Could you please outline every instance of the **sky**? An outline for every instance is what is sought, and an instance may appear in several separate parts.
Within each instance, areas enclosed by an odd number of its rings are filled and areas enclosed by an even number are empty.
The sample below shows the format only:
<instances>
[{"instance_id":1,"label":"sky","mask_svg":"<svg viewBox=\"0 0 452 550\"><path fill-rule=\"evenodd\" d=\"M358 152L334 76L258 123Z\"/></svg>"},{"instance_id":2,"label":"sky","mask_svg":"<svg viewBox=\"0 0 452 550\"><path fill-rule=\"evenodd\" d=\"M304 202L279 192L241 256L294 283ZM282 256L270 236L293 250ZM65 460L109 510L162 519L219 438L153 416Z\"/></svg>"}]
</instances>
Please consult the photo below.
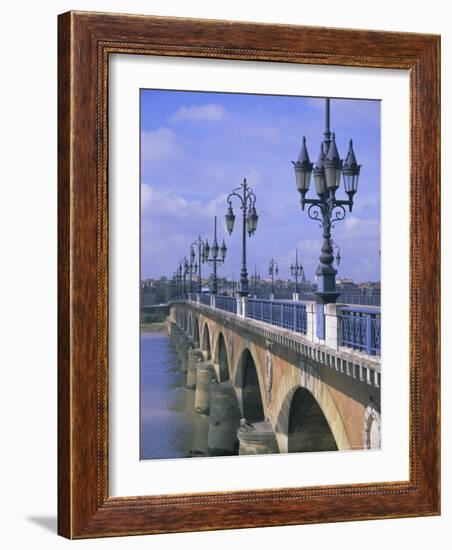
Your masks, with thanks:
<instances>
[{"instance_id":1,"label":"sky","mask_svg":"<svg viewBox=\"0 0 452 550\"><path fill-rule=\"evenodd\" d=\"M307 97L154 90L142 89L140 102L141 156L141 279L172 276L182 258L189 255L191 243L200 236L212 243L214 218L217 214L219 243L224 239L228 250L225 264L219 268L219 276L239 277L241 265L241 223L239 203L234 201L235 227L231 236L227 234L224 217L227 207L226 196L246 178L257 197L256 206L259 219L256 234L247 240L248 274L254 273L255 265L261 277L268 277L268 266L272 257L279 263L279 278L290 278L290 266L297 250L307 278L313 281L322 242L320 224L308 218L306 211L302 212L291 161L297 159L304 135L312 163L317 159L324 128L325 99ZM340 158L345 158L351 137L358 163L362 165L359 183L352 214L347 212L345 220L336 223L331 234L342 252L337 277L351 277L355 282L380 281L379 251L380 247L380 102L375 100L337 99L331 98L331 130L335 132ZM313 177L307 197L316 198ZM342 185L335 195L339 198L347 198ZM203 278L211 269L203 265Z\"/></svg>"}]
</instances>

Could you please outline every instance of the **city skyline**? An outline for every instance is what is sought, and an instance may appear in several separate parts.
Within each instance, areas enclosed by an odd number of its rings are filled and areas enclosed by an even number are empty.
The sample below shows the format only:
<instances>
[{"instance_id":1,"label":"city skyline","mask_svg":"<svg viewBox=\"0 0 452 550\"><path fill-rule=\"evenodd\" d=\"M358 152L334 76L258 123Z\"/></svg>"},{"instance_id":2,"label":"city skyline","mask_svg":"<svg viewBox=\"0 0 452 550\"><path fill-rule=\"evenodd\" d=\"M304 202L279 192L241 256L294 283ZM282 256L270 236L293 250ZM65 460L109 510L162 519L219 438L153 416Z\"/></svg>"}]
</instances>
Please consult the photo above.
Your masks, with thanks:
<instances>
[{"instance_id":1,"label":"city skyline","mask_svg":"<svg viewBox=\"0 0 452 550\"><path fill-rule=\"evenodd\" d=\"M199 236L212 242L214 215L218 216L218 233L220 244L224 237L228 250L225 265L219 269L219 277L238 278L240 270L241 236L237 229L230 237L225 228L226 195L245 178L256 193L259 222L256 234L248 240L248 276L253 275L255 264L261 277L266 278L270 259L274 257L278 261L281 279L290 279L289 270L297 249L308 280L314 281L321 244L321 232L318 225L301 212L291 161L297 159L304 134L312 163L317 159L324 128L324 98L148 90L141 90L141 279L171 278L181 258L189 255L191 242ZM338 269L338 278L351 277L355 282L380 281L380 102L375 100L331 99L331 129L336 132L336 139L341 159L346 157L349 139L353 139L358 162L363 165L353 212L333 228L333 239L341 248L341 263ZM203 264L203 279L208 277L210 269ZM308 196L315 196L313 181ZM338 196L345 199L345 193L340 189ZM235 208L238 223L239 208Z\"/></svg>"}]
</instances>

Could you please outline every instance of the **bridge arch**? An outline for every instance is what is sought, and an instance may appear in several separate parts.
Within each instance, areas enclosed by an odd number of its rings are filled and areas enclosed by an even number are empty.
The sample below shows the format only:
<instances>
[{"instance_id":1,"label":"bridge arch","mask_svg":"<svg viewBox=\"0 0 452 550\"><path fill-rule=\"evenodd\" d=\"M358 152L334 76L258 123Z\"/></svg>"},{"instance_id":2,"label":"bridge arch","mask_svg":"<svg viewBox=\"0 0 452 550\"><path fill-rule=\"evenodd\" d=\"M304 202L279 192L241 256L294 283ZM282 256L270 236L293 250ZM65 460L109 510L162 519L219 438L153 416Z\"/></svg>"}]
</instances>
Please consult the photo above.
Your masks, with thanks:
<instances>
[{"instance_id":1,"label":"bridge arch","mask_svg":"<svg viewBox=\"0 0 452 550\"><path fill-rule=\"evenodd\" d=\"M194 315L193 318L193 339L194 345L195 347L199 347L200 343L200 338L199 323L198 319L196 315Z\"/></svg>"},{"instance_id":2,"label":"bridge arch","mask_svg":"<svg viewBox=\"0 0 452 550\"><path fill-rule=\"evenodd\" d=\"M228 355L226 343L224 336L222 332L220 332L217 339L214 356L214 362L218 369L218 374L219 383L230 379L230 372Z\"/></svg>"},{"instance_id":3,"label":"bridge arch","mask_svg":"<svg viewBox=\"0 0 452 550\"><path fill-rule=\"evenodd\" d=\"M211 340L209 327L207 322L204 323L201 348L204 354L205 359L207 360L211 359Z\"/></svg>"},{"instance_id":4,"label":"bridge arch","mask_svg":"<svg viewBox=\"0 0 452 550\"><path fill-rule=\"evenodd\" d=\"M334 451L339 450L327 420L314 396L305 388L299 387L293 394L290 407L288 425L288 452L305 452L328 451Z\"/></svg>"},{"instance_id":5,"label":"bridge arch","mask_svg":"<svg viewBox=\"0 0 452 550\"><path fill-rule=\"evenodd\" d=\"M265 411L263 397L263 393L261 389L261 382L259 378L259 374L258 365L249 349L247 347L242 351L236 371L236 380L235 384L239 390L242 412L246 420L251 423L259 422L265 420Z\"/></svg>"},{"instance_id":6,"label":"bridge arch","mask_svg":"<svg viewBox=\"0 0 452 550\"><path fill-rule=\"evenodd\" d=\"M187 324L187 333L191 338L193 335L193 315L191 311L189 311L187 315L188 319Z\"/></svg>"},{"instance_id":7,"label":"bridge arch","mask_svg":"<svg viewBox=\"0 0 452 550\"><path fill-rule=\"evenodd\" d=\"M352 448L344 421L330 390L313 367L305 363L300 370L295 367L285 374L279 384L279 388L272 402L278 412L274 422L275 431L279 448L281 453L294 452L304 452L294 450L297 445L296 441L297 421L302 415L303 411L307 413L310 405L312 413L316 413L319 424L324 417L333 439L337 450L348 450ZM329 432L323 423L322 433ZM308 393L301 392L295 397L298 390L303 390ZM302 402L304 397L306 400L303 406ZM289 438L291 450L289 451Z\"/></svg>"}]
</instances>

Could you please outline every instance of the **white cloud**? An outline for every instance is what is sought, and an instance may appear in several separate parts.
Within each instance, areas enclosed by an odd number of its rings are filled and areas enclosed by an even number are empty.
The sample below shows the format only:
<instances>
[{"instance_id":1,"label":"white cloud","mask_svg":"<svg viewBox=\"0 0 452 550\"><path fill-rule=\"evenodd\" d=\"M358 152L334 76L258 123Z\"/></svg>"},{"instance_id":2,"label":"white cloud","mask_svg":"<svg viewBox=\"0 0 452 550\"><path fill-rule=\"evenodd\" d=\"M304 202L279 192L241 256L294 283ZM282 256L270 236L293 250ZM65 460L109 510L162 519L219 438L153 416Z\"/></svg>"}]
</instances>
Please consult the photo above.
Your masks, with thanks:
<instances>
[{"instance_id":1,"label":"white cloud","mask_svg":"<svg viewBox=\"0 0 452 550\"><path fill-rule=\"evenodd\" d=\"M348 217L342 222L337 222L337 230L335 229L338 238L347 239L356 239L360 240L379 239L380 235L380 221L375 219L362 219L352 215Z\"/></svg>"},{"instance_id":2,"label":"white cloud","mask_svg":"<svg viewBox=\"0 0 452 550\"><path fill-rule=\"evenodd\" d=\"M176 260L189 253L190 243L200 234L203 238L208 237L210 242L213 232L213 216L218 215L218 236L221 241L226 235L224 216L226 205L226 194L221 194L206 202L199 200L189 200L171 191L161 191L146 183L141 183L142 259L143 273L168 273L168 255Z\"/></svg>"},{"instance_id":3,"label":"white cloud","mask_svg":"<svg viewBox=\"0 0 452 550\"><path fill-rule=\"evenodd\" d=\"M226 201L227 194L223 193L204 203L199 200L188 200L174 192L170 191L161 191L146 183L142 183L141 188L141 207L143 214L151 216L167 216L178 219L192 218L196 220L204 217L209 219L216 215L220 215L224 214L227 206Z\"/></svg>"},{"instance_id":4,"label":"white cloud","mask_svg":"<svg viewBox=\"0 0 452 550\"><path fill-rule=\"evenodd\" d=\"M171 123L177 123L183 121L190 121L194 122L205 121L218 121L224 118L225 114L225 109L221 104L208 103L202 105L182 106L174 113L170 119Z\"/></svg>"},{"instance_id":5,"label":"white cloud","mask_svg":"<svg viewBox=\"0 0 452 550\"><path fill-rule=\"evenodd\" d=\"M142 131L141 136L141 147L142 159L146 161L155 161L175 159L181 157L183 153L183 148L176 134L171 128L162 127L152 131Z\"/></svg>"}]
</instances>

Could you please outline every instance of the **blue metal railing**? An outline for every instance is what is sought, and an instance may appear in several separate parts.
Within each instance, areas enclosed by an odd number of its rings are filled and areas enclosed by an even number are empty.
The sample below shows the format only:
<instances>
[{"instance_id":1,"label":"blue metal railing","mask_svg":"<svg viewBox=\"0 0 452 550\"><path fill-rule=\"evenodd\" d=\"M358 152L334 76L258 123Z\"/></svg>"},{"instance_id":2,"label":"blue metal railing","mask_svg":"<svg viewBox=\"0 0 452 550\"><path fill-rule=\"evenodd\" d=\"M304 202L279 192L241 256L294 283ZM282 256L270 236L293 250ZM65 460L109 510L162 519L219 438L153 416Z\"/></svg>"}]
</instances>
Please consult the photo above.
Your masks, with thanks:
<instances>
[{"instance_id":1,"label":"blue metal railing","mask_svg":"<svg viewBox=\"0 0 452 550\"><path fill-rule=\"evenodd\" d=\"M339 329L339 339L342 346L349 347L361 351L370 355L381 355L381 319L380 310L376 309L352 307L338 307Z\"/></svg>"},{"instance_id":2,"label":"blue metal railing","mask_svg":"<svg viewBox=\"0 0 452 550\"><path fill-rule=\"evenodd\" d=\"M293 292L287 292L285 293L274 293L274 301L293 301ZM312 293L304 292L300 292L299 295L299 301L315 301L315 295L311 292ZM251 292L249 298L254 298L260 300L270 300L270 293L259 293L255 295Z\"/></svg>"},{"instance_id":3,"label":"blue metal railing","mask_svg":"<svg viewBox=\"0 0 452 550\"><path fill-rule=\"evenodd\" d=\"M338 318L338 336L340 345L361 351L369 355L379 356L381 352L381 316L379 307L363 307L338 304L337 312ZM271 300L248 298L248 317L256 320L303 334L307 334L307 317L306 304L300 301L284 300ZM216 308L233 313L237 313L237 300L234 296L216 295L215 301ZM211 301L211 295L203 293L199 295L199 302L210 307ZM188 296L192 300L196 300L197 295L192 293ZM318 321L321 316L317 314Z\"/></svg>"},{"instance_id":4,"label":"blue metal railing","mask_svg":"<svg viewBox=\"0 0 452 550\"><path fill-rule=\"evenodd\" d=\"M293 296L293 293L291 292L275 292L274 297L275 300L292 300Z\"/></svg>"},{"instance_id":5,"label":"blue metal railing","mask_svg":"<svg viewBox=\"0 0 452 550\"><path fill-rule=\"evenodd\" d=\"M235 297L229 296L216 295L215 302L216 308L234 313L236 313L237 309L237 301Z\"/></svg>"},{"instance_id":6,"label":"blue metal railing","mask_svg":"<svg viewBox=\"0 0 452 550\"><path fill-rule=\"evenodd\" d=\"M380 295L372 295L354 294L342 293L338 298L337 303L340 304L358 305L371 306L380 306L381 302L381 298Z\"/></svg>"},{"instance_id":7,"label":"blue metal railing","mask_svg":"<svg viewBox=\"0 0 452 550\"><path fill-rule=\"evenodd\" d=\"M307 320L306 305L300 302L248 299L248 316L253 319L258 320L277 326L305 334L307 330Z\"/></svg>"},{"instance_id":8,"label":"blue metal railing","mask_svg":"<svg viewBox=\"0 0 452 550\"><path fill-rule=\"evenodd\" d=\"M199 295L200 299L200 302L205 305L209 305L210 307L210 294L201 294Z\"/></svg>"}]
</instances>

